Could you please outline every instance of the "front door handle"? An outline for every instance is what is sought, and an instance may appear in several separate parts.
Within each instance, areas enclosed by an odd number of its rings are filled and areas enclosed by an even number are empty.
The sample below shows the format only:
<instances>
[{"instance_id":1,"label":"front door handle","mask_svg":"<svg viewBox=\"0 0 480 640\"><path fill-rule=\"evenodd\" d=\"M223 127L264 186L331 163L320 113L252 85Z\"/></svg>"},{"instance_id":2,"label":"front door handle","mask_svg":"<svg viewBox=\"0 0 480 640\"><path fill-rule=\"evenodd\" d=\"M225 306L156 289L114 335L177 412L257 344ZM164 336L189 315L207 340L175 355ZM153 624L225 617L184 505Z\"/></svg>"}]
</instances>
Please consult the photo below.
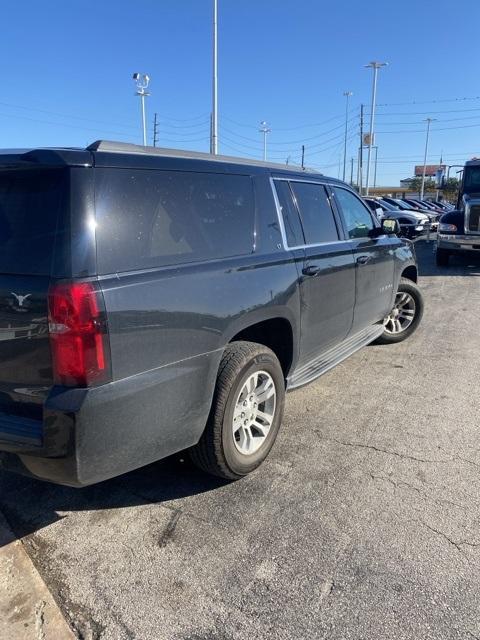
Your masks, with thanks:
<instances>
[{"instance_id":1,"label":"front door handle","mask_svg":"<svg viewBox=\"0 0 480 640\"><path fill-rule=\"evenodd\" d=\"M303 268L302 271L303 274L308 276L312 276L316 275L320 272L321 268L320 266L316 265L310 265L308 266Z\"/></svg>"},{"instance_id":2,"label":"front door handle","mask_svg":"<svg viewBox=\"0 0 480 640\"><path fill-rule=\"evenodd\" d=\"M366 264L370 261L371 257L372 256L366 255L362 255L357 258L356 261L359 264Z\"/></svg>"}]
</instances>

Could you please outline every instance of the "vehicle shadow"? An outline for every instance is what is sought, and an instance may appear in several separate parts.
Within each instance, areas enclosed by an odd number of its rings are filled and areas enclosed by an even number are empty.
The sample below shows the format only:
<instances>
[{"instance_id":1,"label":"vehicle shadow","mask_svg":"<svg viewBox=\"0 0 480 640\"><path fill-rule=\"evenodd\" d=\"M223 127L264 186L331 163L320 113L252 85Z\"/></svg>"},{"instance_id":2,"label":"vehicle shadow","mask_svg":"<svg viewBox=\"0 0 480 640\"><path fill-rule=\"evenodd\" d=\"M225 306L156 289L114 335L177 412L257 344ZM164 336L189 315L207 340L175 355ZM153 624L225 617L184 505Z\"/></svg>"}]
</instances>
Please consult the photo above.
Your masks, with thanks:
<instances>
[{"instance_id":1,"label":"vehicle shadow","mask_svg":"<svg viewBox=\"0 0 480 640\"><path fill-rule=\"evenodd\" d=\"M0 509L17 538L29 535L63 518L62 512L105 510L159 503L216 490L230 482L206 474L197 469L184 454L178 454L110 480L80 489L56 485L0 470ZM0 548L3 540L0 536Z\"/></svg>"},{"instance_id":2,"label":"vehicle shadow","mask_svg":"<svg viewBox=\"0 0 480 640\"><path fill-rule=\"evenodd\" d=\"M472 252L451 256L447 267L437 267L435 260L435 240L428 242L423 239L415 241L415 247L418 263L419 276L439 276L443 277L450 276L480 276L480 253L477 255Z\"/></svg>"}]
</instances>

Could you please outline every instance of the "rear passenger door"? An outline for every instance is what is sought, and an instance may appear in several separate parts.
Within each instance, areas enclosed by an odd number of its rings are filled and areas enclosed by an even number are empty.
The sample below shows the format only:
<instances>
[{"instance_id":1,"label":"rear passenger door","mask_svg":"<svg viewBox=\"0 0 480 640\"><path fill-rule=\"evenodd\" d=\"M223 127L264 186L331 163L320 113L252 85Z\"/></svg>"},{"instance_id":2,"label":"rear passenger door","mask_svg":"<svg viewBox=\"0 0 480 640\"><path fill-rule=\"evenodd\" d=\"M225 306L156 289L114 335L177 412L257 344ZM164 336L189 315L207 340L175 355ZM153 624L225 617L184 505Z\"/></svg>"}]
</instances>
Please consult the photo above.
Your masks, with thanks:
<instances>
[{"instance_id":1,"label":"rear passenger door","mask_svg":"<svg viewBox=\"0 0 480 640\"><path fill-rule=\"evenodd\" d=\"M394 251L401 245L401 241L395 236L370 237L370 233L373 228L378 226L368 208L358 196L351 191L342 187L334 186L332 190L334 201L342 215L346 233L350 240L356 262L356 298L352 334L382 320L391 309L393 301L394 261Z\"/></svg>"},{"instance_id":2,"label":"rear passenger door","mask_svg":"<svg viewBox=\"0 0 480 640\"><path fill-rule=\"evenodd\" d=\"M324 185L316 182L292 179L275 179L276 191L281 209L287 246L291 250L303 250L304 259L300 282L301 306L301 331L300 360L305 363L343 340L349 332L352 323L355 298L355 267L352 249L349 242L343 237L340 222L332 210L329 195Z\"/></svg>"}]
</instances>

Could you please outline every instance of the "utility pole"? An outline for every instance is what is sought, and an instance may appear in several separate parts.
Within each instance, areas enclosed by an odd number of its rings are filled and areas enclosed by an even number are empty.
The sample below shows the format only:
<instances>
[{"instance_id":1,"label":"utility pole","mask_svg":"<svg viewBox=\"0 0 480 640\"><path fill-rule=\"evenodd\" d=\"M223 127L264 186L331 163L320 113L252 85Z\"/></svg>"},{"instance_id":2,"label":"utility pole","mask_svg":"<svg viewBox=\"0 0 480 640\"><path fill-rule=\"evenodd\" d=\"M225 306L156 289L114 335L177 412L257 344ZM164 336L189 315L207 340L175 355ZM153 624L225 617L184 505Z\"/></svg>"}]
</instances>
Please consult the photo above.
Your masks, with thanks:
<instances>
[{"instance_id":1,"label":"utility pole","mask_svg":"<svg viewBox=\"0 0 480 640\"><path fill-rule=\"evenodd\" d=\"M305 152L305 145L302 145L301 165L302 169L304 169L305 168L304 164Z\"/></svg>"},{"instance_id":2,"label":"utility pole","mask_svg":"<svg viewBox=\"0 0 480 640\"><path fill-rule=\"evenodd\" d=\"M375 146L375 155L374 174L374 181L373 185L375 189L376 186L377 170L378 151L378 146Z\"/></svg>"},{"instance_id":3,"label":"utility pole","mask_svg":"<svg viewBox=\"0 0 480 640\"><path fill-rule=\"evenodd\" d=\"M350 91L347 91L342 94L346 97L345 123L344 144L343 170L343 181L345 181L346 173L346 162L347 144L348 122L348 113L349 99L354 93Z\"/></svg>"},{"instance_id":4,"label":"utility pole","mask_svg":"<svg viewBox=\"0 0 480 640\"><path fill-rule=\"evenodd\" d=\"M271 128L268 128L268 125L266 121L261 121L260 126L259 132L263 133L263 160L266 161L267 159L267 134L271 132Z\"/></svg>"},{"instance_id":5,"label":"utility pole","mask_svg":"<svg viewBox=\"0 0 480 640\"><path fill-rule=\"evenodd\" d=\"M213 0L213 62L212 85L212 111L211 130L210 153L215 155L218 154L218 0Z\"/></svg>"},{"instance_id":6,"label":"utility pole","mask_svg":"<svg viewBox=\"0 0 480 640\"><path fill-rule=\"evenodd\" d=\"M143 139L143 146L147 146L146 120L145 105L145 97L150 95L146 90L149 84L150 78L147 74L143 74L136 72L133 75L133 80L135 81L137 89L135 95L139 96L141 100L142 125Z\"/></svg>"},{"instance_id":7,"label":"utility pole","mask_svg":"<svg viewBox=\"0 0 480 640\"><path fill-rule=\"evenodd\" d=\"M387 63L373 61L364 67L373 69L372 99L371 105L370 124L367 164L366 187L366 194L368 197L369 191L370 168L371 160L371 150L374 143L374 123L376 103L377 80L378 70L382 67L387 66Z\"/></svg>"},{"instance_id":8,"label":"utility pole","mask_svg":"<svg viewBox=\"0 0 480 640\"><path fill-rule=\"evenodd\" d=\"M428 148L430 128L430 123L436 119L428 118L424 121L427 122L426 138L425 147L424 160L422 177L420 197L420 200L423 200L424 196L424 189L426 173L426 167Z\"/></svg>"},{"instance_id":9,"label":"utility pole","mask_svg":"<svg viewBox=\"0 0 480 640\"><path fill-rule=\"evenodd\" d=\"M355 158L351 157L351 169L350 182L350 186L353 186L353 179L354 163L354 159Z\"/></svg>"},{"instance_id":10,"label":"utility pole","mask_svg":"<svg viewBox=\"0 0 480 640\"><path fill-rule=\"evenodd\" d=\"M154 115L153 135L153 146L155 147L157 146L158 138L158 115L156 112Z\"/></svg>"},{"instance_id":11,"label":"utility pole","mask_svg":"<svg viewBox=\"0 0 480 640\"><path fill-rule=\"evenodd\" d=\"M365 105L361 104L360 115L360 141L359 152L358 173L358 177L357 181L359 188L359 194L362 195L363 193L363 138L364 116L364 106Z\"/></svg>"}]
</instances>

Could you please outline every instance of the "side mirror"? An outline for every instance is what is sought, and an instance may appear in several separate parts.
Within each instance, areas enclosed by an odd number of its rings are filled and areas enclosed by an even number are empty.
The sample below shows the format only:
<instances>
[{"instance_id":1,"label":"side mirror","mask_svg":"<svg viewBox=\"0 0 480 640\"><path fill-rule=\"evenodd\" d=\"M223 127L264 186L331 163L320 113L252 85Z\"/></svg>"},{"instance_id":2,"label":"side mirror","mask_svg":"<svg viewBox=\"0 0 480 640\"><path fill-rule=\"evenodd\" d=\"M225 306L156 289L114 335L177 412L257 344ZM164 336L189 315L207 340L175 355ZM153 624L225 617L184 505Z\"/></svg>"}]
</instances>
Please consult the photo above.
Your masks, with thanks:
<instances>
[{"instance_id":1,"label":"side mirror","mask_svg":"<svg viewBox=\"0 0 480 640\"><path fill-rule=\"evenodd\" d=\"M383 233L388 235L392 235L396 234L397 236L400 232L400 226L398 220L393 218L384 218L381 222L381 228Z\"/></svg>"}]
</instances>

